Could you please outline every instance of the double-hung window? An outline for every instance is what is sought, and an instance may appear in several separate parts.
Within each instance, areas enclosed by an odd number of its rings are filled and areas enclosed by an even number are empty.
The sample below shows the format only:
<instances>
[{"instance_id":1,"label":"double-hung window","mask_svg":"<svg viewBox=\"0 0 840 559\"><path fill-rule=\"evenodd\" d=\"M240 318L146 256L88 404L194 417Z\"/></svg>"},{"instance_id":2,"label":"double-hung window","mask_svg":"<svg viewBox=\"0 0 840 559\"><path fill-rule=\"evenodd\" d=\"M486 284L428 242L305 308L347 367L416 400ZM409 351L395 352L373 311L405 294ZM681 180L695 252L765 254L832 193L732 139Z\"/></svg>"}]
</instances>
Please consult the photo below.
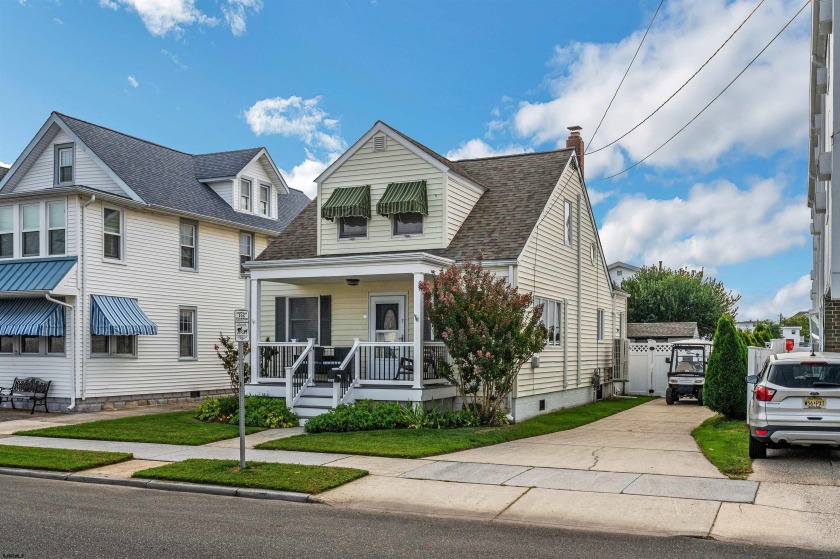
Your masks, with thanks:
<instances>
[{"instance_id":1,"label":"double-hung window","mask_svg":"<svg viewBox=\"0 0 840 559\"><path fill-rule=\"evenodd\" d=\"M319 301L318 297L301 297L299 298L289 298L289 339L302 341L312 338L318 339L319 319Z\"/></svg>"},{"instance_id":2,"label":"double-hung window","mask_svg":"<svg viewBox=\"0 0 840 559\"><path fill-rule=\"evenodd\" d=\"M14 211L12 206L0 207L0 258L12 258L14 249L14 226L13 213Z\"/></svg>"},{"instance_id":3,"label":"double-hung window","mask_svg":"<svg viewBox=\"0 0 840 559\"><path fill-rule=\"evenodd\" d=\"M568 246L572 246L572 205L570 201L564 201L564 243Z\"/></svg>"},{"instance_id":4,"label":"double-hung window","mask_svg":"<svg viewBox=\"0 0 840 559\"><path fill-rule=\"evenodd\" d=\"M266 216L270 215L270 198L271 186L261 182L259 189L259 213Z\"/></svg>"},{"instance_id":5,"label":"double-hung window","mask_svg":"<svg viewBox=\"0 0 840 559\"><path fill-rule=\"evenodd\" d=\"M597 340L604 340L604 329L605 313L604 309L597 309Z\"/></svg>"},{"instance_id":6,"label":"double-hung window","mask_svg":"<svg viewBox=\"0 0 840 559\"><path fill-rule=\"evenodd\" d=\"M103 213L103 257L107 259L122 260L124 252L123 235L123 212L118 209L105 207Z\"/></svg>"},{"instance_id":7,"label":"double-hung window","mask_svg":"<svg viewBox=\"0 0 840 559\"><path fill-rule=\"evenodd\" d=\"M545 327L548 333L546 341L546 345L551 346L557 346L562 345L562 333L564 317L563 312L563 304L558 301L542 298L535 298L534 301L535 306L539 305L543 305L543 312L540 321Z\"/></svg>"},{"instance_id":8,"label":"double-hung window","mask_svg":"<svg viewBox=\"0 0 840 559\"><path fill-rule=\"evenodd\" d=\"M73 185L74 167L74 148L72 144L64 144L55 146L56 175L55 178L55 184L59 186L69 185Z\"/></svg>"},{"instance_id":9,"label":"double-hung window","mask_svg":"<svg viewBox=\"0 0 840 559\"><path fill-rule=\"evenodd\" d=\"M243 211L251 211L252 209L251 205L252 193L252 184L251 180L242 178L240 181L240 209Z\"/></svg>"},{"instance_id":10,"label":"double-hung window","mask_svg":"<svg viewBox=\"0 0 840 559\"><path fill-rule=\"evenodd\" d=\"M37 204L21 205L21 220L22 242L21 253L23 257L40 256L40 228L41 206Z\"/></svg>"},{"instance_id":11,"label":"double-hung window","mask_svg":"<svg viewBox=\"0 0 840 559\"><path fill-rule=\"evenodd\" d=\"M423 214L419 213L398 213L393 215L392 219L393 223L393 235L421 235L423 232Z\"/></svg>"},{"instance_id":12,"label":"double-hung window","mask_svg":"<svg viewBox=\"0 0 840 559\"><path fill-rule=\"evenodd\" d=\"M197 330L196 317L196 308L182 307L179 310L179 358L184 359L195 359L197 355L197 351L196 334Z\"/></svg>"},{"instance_id":13,"label":"double-hung window","mask_svg":"<svg viewBox=\"0 0 840 559\"><path fill-rule=\"evenodd\" d=\"M65 336L60 336L48 337L44 336L28 335L22 335L20 336L0 336L0 354L41 355L65 355Z\"/></svg>"},{"instance_id":14,"label":"double-hung window","mask_svg":"<svg viewBox=\"0 0 840 559\"><path fill-rule=\"evenodd\" d=\"M180 230L179 234L180 240L180 269L183 270L193 271L197 270L197 224L192 221L182 220L180 223Z\"/></svg>"},{"instance_id":15,"label":"double-hung window","mask_svg":"<svg viewBox=\"0 0 840 559\"><path fill-rule=\"evenodd\" d=\"M246 232L240 232L240 271L243 275L246 271L243 264L254 259L254 237L252 233Z\"/></svg>"},{"instance_id":16,"label":"double-hung window","mask_svg":"<svg viewBox=\"0 0 840 559\"><path fill-rule=\"evenodd\" d=\"M137 336L133 335L110 336L106 335L91 335L91 355L99 357L134 357L137 353Z\"/></svg>"},{"instance_id":17,"label":"double-hung window","mask_svg":"<svg viewBox=\"0 0 840 559\"><path fill-rule=\"evenodd\" d=\"M3 335L5 336L0 336L0 354L14 354L14 345L15 337L13 336Z\"/></svg>"},{"instance_id":18,"label":"double-hung window","mask_svg":"<svg viewBox=\"0 0 840 559\"><path fill-rule=\"evenodd\" d=\"M50 256L59 255L64 255L66 251L66 204L64 201L47 203L48 247L48 252Z\"/></svg>"},{"instance_id":19,"label":"double-hung window","mask_svg":"<svg viewBox=\"0 0 840 559\"><path fill-rule=\"evenodd\" d=\"M339 218L339 238L343 239L362 238L367 237L367 223L368 219L364 217L354 216L344 217Z\"/></svg>"}]
</instances>

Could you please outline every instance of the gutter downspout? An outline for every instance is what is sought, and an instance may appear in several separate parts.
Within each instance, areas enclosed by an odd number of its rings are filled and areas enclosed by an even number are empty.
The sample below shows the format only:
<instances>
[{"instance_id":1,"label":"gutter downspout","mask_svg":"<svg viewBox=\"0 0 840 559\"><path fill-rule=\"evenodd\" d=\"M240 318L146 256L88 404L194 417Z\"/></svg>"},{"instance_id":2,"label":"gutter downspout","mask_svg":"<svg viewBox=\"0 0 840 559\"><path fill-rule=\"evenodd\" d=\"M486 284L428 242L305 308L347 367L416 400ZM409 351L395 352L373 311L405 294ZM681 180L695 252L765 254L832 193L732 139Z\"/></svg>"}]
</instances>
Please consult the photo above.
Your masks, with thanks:
<instances>
[{"instance_id":1,"label":"gutter downspout","mask_svg":"<svg viewBox=\"0 0 840 559\"><path fill-rule=\"evenodd\" d=\"M76 381L76 360L74 354L73 365L72 384L71 403L68 407L69 411L75 408ZM53 298L47 293L45 295L45 299L51 302L69 308L72 313L75 309L74 306L59 300ZM71 314L71 325L75 320L75 314ZM75 342L75 335L74 340Z\"/></svg>"},{"instance_id":2,"label":"gutter downspout","mask_svg":"<svg viewBox=\"0 0 840 559\"><path fill-rule=\"evenodd\" d=\"M86 301L86 274L85 251L86 231L85 222L86 208L96 201L96 196L94 193L88 202L84 203L81 208L81 230L79 251L79 264L81 268L80 302L79 305L82 310L81 314L80 339L81 345L79 349L81 360L81 398L84 402L86 398L86 388L85 384L86 376L86 365L85 352L87 332L84 326L84 305Z\"/></svg>"},{"instance_id":3,"label":"gutter downspout","mask_svg":"<svg viewBox=\"0 0 840 559\"><path fill-rule=\"evenodd\" d=\"M577 303L577 364L576 385L580 387L582 360L582 350L581 346L582 340L582 312L581 308L582 304L582 264L581 241L581 195L577 194L577 222L576 226L577 230Z\"/></svg>"}]
</instances>

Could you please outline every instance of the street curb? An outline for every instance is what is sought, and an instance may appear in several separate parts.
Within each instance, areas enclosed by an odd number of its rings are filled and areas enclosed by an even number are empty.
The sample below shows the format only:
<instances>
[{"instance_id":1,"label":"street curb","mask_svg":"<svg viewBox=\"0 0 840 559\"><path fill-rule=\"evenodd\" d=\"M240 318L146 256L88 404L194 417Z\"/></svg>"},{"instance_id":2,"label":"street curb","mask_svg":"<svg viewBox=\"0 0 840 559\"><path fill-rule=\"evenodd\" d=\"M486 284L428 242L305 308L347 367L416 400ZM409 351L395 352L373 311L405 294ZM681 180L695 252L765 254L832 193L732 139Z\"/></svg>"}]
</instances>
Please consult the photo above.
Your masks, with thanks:
<instances>
[{"instance_id":1,"label":"street curb","mask_svg":"<svg viewBox=\"0 0 840 559\"><path fill-rule=\"evenodd\" d=\"M126 486L135 488L194 493L201 494L269 500L277 500L301 503L316 503L311 494L261 489L241 488L200 484L139 479L135 478L111 478L63 472L55 472L24 469L0 468L0 475L7 475L23 477L105 485Z\"/></svg>"}]
</instances>

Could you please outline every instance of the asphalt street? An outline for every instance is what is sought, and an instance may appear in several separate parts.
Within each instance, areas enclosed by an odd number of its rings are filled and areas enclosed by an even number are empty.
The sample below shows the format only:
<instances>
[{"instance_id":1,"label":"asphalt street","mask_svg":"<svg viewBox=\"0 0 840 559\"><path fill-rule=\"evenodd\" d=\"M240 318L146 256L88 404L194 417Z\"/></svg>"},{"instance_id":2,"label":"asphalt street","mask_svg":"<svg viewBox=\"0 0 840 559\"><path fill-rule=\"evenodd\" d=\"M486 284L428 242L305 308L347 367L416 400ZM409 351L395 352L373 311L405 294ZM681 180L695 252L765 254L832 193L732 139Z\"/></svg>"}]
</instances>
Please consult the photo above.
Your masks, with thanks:
<instances>
[{"instance_id":1,"label":"asphalt street","mask_svg":"<svg viewBox=\"0 0 840 559\"><path fill-rule=\"evenodd\" d=\"M0 476L0 557L27 559L61 557L249 557L342 558L346 557L419 558L439 557L495 559L555 557L592 558L707 559L803 557L801 550L747 546L693 538L664 538L571 531L503 523L455 520L404 515L368 513L318 505L213 496L5 476ZM833 554L808 551L809 559L837 557Z\"/></svg>"}]
</instances>

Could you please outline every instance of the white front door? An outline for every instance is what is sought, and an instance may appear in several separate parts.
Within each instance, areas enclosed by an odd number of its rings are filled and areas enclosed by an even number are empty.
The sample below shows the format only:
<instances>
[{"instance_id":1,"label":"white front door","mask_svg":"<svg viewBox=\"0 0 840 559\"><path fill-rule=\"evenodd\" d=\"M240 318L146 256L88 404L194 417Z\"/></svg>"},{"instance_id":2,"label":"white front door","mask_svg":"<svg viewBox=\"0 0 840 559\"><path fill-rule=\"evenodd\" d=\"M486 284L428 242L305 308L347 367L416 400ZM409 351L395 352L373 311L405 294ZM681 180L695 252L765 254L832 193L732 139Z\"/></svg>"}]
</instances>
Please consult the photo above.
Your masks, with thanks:
<instances>
[{"instance_id":1,"label":"white front door","mask_svg":"<svg viewBox=\"0 0 840 559\"><path fill-rule=\"evenodd\" d=\"M369 316L370 340L376 342L406 342L405 321L405 313L406 297L402 295L372 295L370 299L370 311ZM398 346L372 348L367 375L367 380L392 380L396 377L400 363L400 357L404 354L406 349Z\"/></svg>"}]
</instances>

